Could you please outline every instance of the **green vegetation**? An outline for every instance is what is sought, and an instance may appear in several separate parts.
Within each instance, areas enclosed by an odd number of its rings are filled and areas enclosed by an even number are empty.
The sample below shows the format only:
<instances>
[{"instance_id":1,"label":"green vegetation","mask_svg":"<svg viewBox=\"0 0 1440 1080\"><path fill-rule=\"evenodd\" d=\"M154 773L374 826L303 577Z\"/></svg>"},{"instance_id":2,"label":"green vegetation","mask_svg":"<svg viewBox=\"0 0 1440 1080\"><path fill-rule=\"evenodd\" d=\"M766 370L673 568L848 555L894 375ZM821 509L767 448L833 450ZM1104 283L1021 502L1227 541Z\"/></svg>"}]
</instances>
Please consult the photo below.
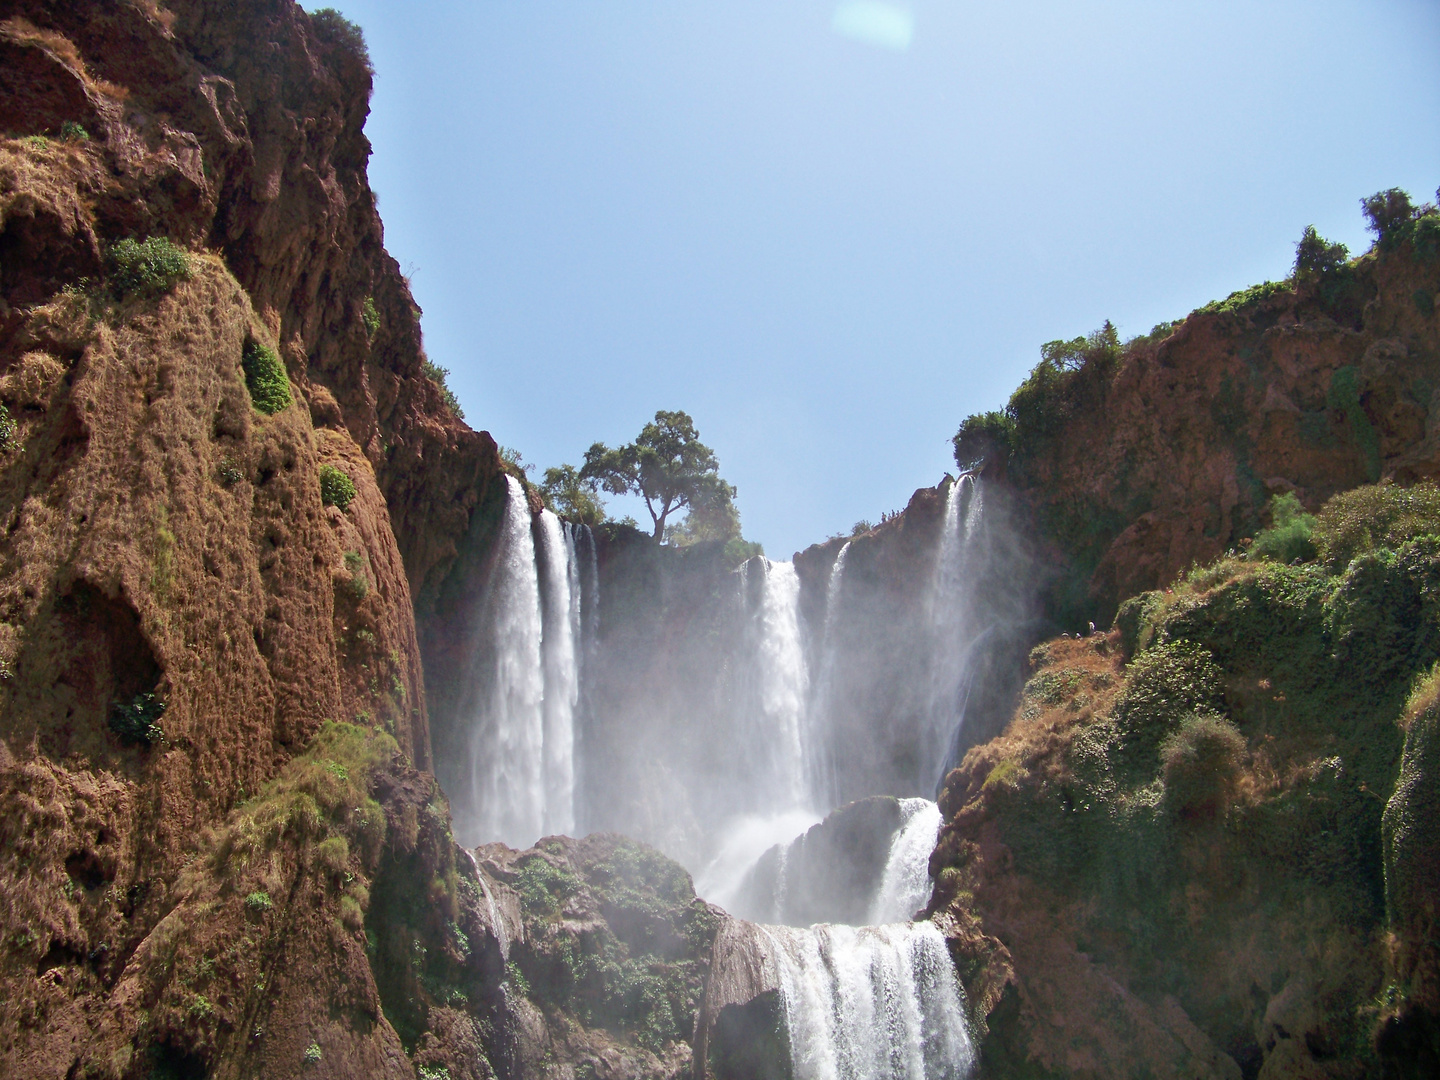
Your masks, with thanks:
<instances>
[{"instance_id":1,"label":"green vegetation","mask_svg":"<svg viewBox=\"0 0 1440 1080\"><path fill-rule=\"evenodd\" d=\"M365 299L362 306L362 322L366 331L367 339L373 340L380 328L381 318L375 303L374 297L370 296Z\"/></svg>"},{"instance_id":2,"label":"green vegetation","mask_svg":"<svg viewBox=\"0 0 1440 1080\"><path fill-rule=\"evenodd\" d=\"M369 75L375 74L362 28L357 24L347 19L337 9L326 7L310 13L311 24L319 40L339 47L354 57Z\"/></svg>"},{"instance_id":3,"label":"green vegetation","mask_svg":"<svg viewBox=\"0 0 1440 1080\"><path fill-rule=\"evenodd\" d=\"M557 467L547 468L539 488L542 497L549 508L558 515L568 520L593 527L605 521L606 517L603 500L599 499L596 482L582 479L579 470L567 463Z\"/></svg>"},{"instance_id":4,"label":"green vegetation","mask_svg":"<svg viewBox=\"0 0 1440 1080\"><path fill-rule=\"evenodd\" d=\"M690 878L682 868L651 848L616 836L602 844L557 842L526 860L517 883L527 921L540 920L550 925L527 930L525 944L515 950L509 980L545 1009L560 1011L588 1026L628 1033L636 1043L655 1052L690 1037L703 985L702 959L707 953L718 925L708 906L695 898ZM557 916L572 896L583 909L597 907L604 922L579 934Z\"/></svg>"},{"instance_id":5,"label":"green vegetation","mask_svg":"<svg viewBox=\"0 0 1440 1080\"><path fill-rule=\"evenodd\" d=\"M246 340L242 355L242 368L254 408L265 414L272 415L288 407L293 402L286 369L274 350L254 338Z\"/></svg>"},{"instance_id":6,"label":"green vegetation","mask_svg":"<svg viewBox=\"0 0 1440 1080\"><path fill-rule=\"evenodd\" d=\"M1319 236L1315 226L1311 225L1306 227L1297 246L1294 267L1294 277L1299 280L1320 280L1332 275L1346 264L1349 249L1343 244L1330 242Z\"/></svg>"},{"instance_id":7,"label":"green vegetation","mask_svg":"<svg viewBox=\"0 0 1440 1080\"><path fill-rule=\"evenodd\" d=\"M422 372L436 387L444 404L455 417L463 420L465 415L456 396L446 383L450 373L448 369L434 364L427 359L422 360Z\"/></svg>"},{"instance_id":8,"label":"green vegetation","mask_svg":"<svg viewBox=\"0 0 1440 1080\"><path fill-rule=\"evenodd\" d=\"M344 565L350 576L344 587L347 593L357 602L365 599L370 589L370 583L365 572L365 564L363 556L357 551L346 551L344 555Z\"/></svg>"},{"instance_id":9,"label":"green vegetation","mask_svg":"<svg viewBox=\"0 0 1440 1080\"><path fill-rule=\"evenodd\" d=\"M244 474L239 465L233 457L226 455L219 462L216 469L216 476L224 485L229 486L239 482L244 478Z\"/></svg>"},{"instance_id":10,"label":"green vegetation","mask_svg":"<svg viewBox=\"0 0 1440 1080\"><path fill-rule=\"evenodd\" d=\"M244 899L244 905L250 911L257 914L262 914L269 911L273 908L273 902L268 892L261 890L256 890L246 895Z\"/></svg>"},{"instance_id":11,"label":"green vegetation","mask_svg":"<svg viewBox=\"0 0 1440 1080\"><path fill-rule=\"evenodd\" d=\"M653 539L664 539L668 517L682 508L698 516L696 538L729 540L739 535L739 517L733 506L736 489L718 476L718 463L712 450L700 442L692 420L684 411L661 411L644 427L635 442L612 449L597 441L587 451L579 479L597 484L612 494L637 493L644 501L654 524Z\"/></svg>"},{"instance_id":12,"label":"green vegetation","mask_svg":"<svg viewBox=\"0 0 1440 1080\"><path fill-rule=\"evenodd\" d=\"M0 449L9 448L17 430L17 425L5 405L0 402Z\"/></svg>"},{"instance_id":13,"label":"green vegetation","mask_svg":"<svg viewBox=\"0 0 1440 1080\"><path fill-rule=\"evenodd\" d=\"M117 296L132 294L148 297L158 296L167 292L179 282L190 279L193 273L192 259L188 253L165 238L152 236L141 242L128 238L119 241L109 249L108 258L110 273L110 283Z\"/></svg>"},{"instance_id":14,"label":"green vegetation","mask_svg":"<svg viewBox=\"0 0 1440 1080\"><path fill-rule=\"evenodd\" d=\"M343 513L357 494L356 486L348 474L334 465L326 464L320 467L319 478L321 496L323 505L338 507Z\"/></svg>"},{"instance_id":15,"label":"green vegetation","mask_svg":"<svg viewBox=\"0 0 1440 1080\"><path fill-rule=\"evenodd\" d=\"M1251 557L1266 558L1285 563L1310 561L1316 557L1316 548L1312 538L1317 519L1306 512L1293 491L1273 496L1268 507L1272 525L1256 536L1249 550Z\"/></svg>"},{"instance_id":16,"label":"green vegetation","mask_svg":"<svg viewBox=\"0 0 1440 1080\"><path fill-rule=\"evenodd\" d=\"M322 1058L322 1051L318 1043L312 1042L305 1050L302 1055L302 1063L307 1066L312 1066L321 1062Z\"/></svg>"},{"instance_id":17,"label":"green vegetation","mask_svg":"<svg viewBox=\"0 0 1440 1080\"><path fill-rule=\"evenodd\" d=\"M49 139L43 135L36 134L23 137L21 141L24 145L34 150L46 150L49 146Z\"/></svg>"},{"instance_id":18,"label":"green vegetation","mask_svg":"<svg viewBox=\"0 0 1440 1080\"><path fill-rule=\"evenodd\" d=\"M1272 282L1267 280L1259 284L1233 292L1223 300L1212 301L1198 309L1198 313L1211 314L1237 313L1261 304L1277 295L1293 292L1293 286L1290 281Z\"/></svg>"},{"instance_id":19,"label":"green vegetation","mask_svg":"<svg viewBox=\"0 0 1440 1080\"><path fill-rule=\"evenodd\" d=\"M139 744L147 747L163 738L160 720L165 710L165 702L151 692L142 692L127 702L113 704L107 725L126 745Z\"/></svg>"},{"instance_id":20,"label":"green vegetation","mask_svg":"<svg viewBox=\"0 0 1440 1080\"><path fill-rule=\"evenodd\" d=\"M1247 747L1245 738L1233 723L1219 715L1198 713L1184 719L1176 731L1166 738L1161 746L1162 776L1166 800L1184 817L1218 813L1226 810L1238 782Z\"/></svg>"},{"instance_id":21,"label":"green vegetation","mask_svg":"<svg viewBox=\"0 0 1440 1080\"><path fill-rule=\"evenodd\" d=\"M1319 559L1333 573L1341 573L1356 557L1382 549L1395 549L1423 537L1440 535L1440 489L1431 483L1407 487L1385 483L1361 487L1335 495L1326 505L1317 521L1313 536Z\"/></svg>"},{"instance_id":22,"label":"green vegetation","mask_svg":"<svg viewBox=\"0 0 1440 1080\"><path fill-rule=\"evenodd\" d=\"M60 129L60 138L66 141L75 141L80 142L89 141L90 136L87 130L78 122L67 120L62 123Z\"/></svg>"},{"instance_id":23,"label":"green vegetation","mask_svg":"<svg viewBox=\"0 0 1440 1080\"><path fill-rule=\"evenodd\" d=\"M419 1080L450 1080L450 1074L448 1068L441 1066L428 1066L422 1065L418 1067L418 1076Z\"/></svg>"}]
</instances>

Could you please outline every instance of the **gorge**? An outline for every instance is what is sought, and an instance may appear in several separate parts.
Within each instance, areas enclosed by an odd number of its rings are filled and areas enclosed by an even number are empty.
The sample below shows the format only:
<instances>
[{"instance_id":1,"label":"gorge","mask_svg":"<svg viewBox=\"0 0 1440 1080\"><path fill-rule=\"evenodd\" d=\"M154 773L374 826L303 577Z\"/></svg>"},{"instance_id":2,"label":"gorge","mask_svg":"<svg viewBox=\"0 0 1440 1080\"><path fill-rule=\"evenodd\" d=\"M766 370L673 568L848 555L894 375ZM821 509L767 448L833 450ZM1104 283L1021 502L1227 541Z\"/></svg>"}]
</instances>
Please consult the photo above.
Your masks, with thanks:
<instances>
[{"instance_id":1,"label":"gorge","mask_svg":"<svg viewBox=\"0 0 1440 1080\"><path fill-rule=\"evenodd\" d=\"M0 1072L21 1078L386 1077L427 1080L680 1078L1421 1077L1440 1063L1436 724L1440 652L1440 213L1412 206L1358 259L1240 292L1125 345L1098 333L1063 366L1039 365L1005 411L964 421L956 470L882 522L779 559L734 559L720 542L668 545L623 524L561 521L493 440L458 417L422 347L418 308L384 238L366 173L369 58L348 25L283 0L59 5L23 0L0 12L0 901Z\"/></svg>"}]
</instances>

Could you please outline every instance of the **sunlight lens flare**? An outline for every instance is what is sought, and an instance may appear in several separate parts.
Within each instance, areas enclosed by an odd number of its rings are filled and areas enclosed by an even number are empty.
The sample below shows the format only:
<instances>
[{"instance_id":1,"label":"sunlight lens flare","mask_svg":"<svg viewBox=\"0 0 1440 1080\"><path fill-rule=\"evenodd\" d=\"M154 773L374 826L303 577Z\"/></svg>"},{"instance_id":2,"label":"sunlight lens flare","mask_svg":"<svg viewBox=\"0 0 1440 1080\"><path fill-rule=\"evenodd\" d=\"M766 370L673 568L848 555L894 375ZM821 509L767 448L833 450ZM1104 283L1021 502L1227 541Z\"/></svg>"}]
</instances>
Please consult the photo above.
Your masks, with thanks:
<instances>
[{"instance_id":1,"label":"sunlight lens flare","mask_svg":"<svg viewBox=\"0 0 1440 1080\"><path fill-rule=\"evenodd\" d=\"M868 44L897 51L906 51L912 42L914 31L914 16L907 8L875 0L848 0L837 7L832 20L832 30L840 35Z\"/></svg>"}]
</instances>

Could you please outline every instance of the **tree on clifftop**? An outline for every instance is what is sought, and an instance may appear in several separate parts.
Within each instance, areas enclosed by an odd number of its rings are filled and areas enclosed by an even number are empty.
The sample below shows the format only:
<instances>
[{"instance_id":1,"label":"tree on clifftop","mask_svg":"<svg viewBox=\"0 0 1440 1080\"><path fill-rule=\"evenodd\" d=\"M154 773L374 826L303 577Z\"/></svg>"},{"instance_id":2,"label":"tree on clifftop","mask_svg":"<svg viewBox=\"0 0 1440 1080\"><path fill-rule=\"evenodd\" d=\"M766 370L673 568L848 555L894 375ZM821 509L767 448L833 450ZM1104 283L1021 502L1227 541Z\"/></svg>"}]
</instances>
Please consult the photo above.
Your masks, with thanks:
<instances>
[{"instance_id":1,"label":"tree on clifftop","mask_svg":"<svg viewBox=\"0 0 1440 1080\"><path fill-rule=\"evenodd\" d=\"M663 540L668 516L684 507L706 519L731 519L736 489L718 476L718 463L712 450L700 442L692 420L684 411L661 411L656 412L654 421L645 425L635 442L611 449L598 441L586 452L580 478L597 483L611 494L636 493L643 498L654 524L653 538Z\"/></svg>"}]
</instances>

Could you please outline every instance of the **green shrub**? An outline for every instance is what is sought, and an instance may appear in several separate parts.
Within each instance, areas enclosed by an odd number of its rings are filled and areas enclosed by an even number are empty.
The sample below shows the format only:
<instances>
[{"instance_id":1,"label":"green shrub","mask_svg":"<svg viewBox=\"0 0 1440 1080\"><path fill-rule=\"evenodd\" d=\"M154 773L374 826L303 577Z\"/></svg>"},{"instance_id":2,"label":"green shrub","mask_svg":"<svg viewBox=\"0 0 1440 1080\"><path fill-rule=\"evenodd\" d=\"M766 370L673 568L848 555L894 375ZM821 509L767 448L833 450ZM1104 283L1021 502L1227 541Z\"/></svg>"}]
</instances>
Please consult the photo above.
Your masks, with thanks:
<instances>
[{"instance_id":1,"label":"green shrub","mask_svg":"<svg viewBox=\"0 0 1440 1080\"><path fill-rule=\"evenodd\" d=\"M1289 564L1298 561L1307 562L1316 558L1316 549L1312 539L1317 519L1305 511L1298 498L1292 491L1275 496L1270 500L1269 511L1272 523L1271 527L1262 531L1255 537L1250 550L1250 555Z\"/></svg>"},{"instance_id":2,"label":"green shrub","mask_svg":"<svg viewBox=\"0 0 1440 1080\"><path fill-rule=\"evenodd\" d=\"M356 486L347 473L335 466L327 464L321 466L319 476L322 504L337 506L343 513L357 494Z\"/></svg>"},{"instance_id":3,"label":"green shrub","mask_svg":"<svg viewBox=\"0 0 1440 1080\"><path fill-rule=\"evenodd\" d=\"M302 1055L302 1061L304 1065L311 1066L318 1064L322 1059L322 1051L318 1043L312 1042L305 1050Z\"/></svg>"},{"instance_id":4,"label":"green shrub","mask_svg":"<svg viewBox=\"0 0 1440 1080\"><path fill-rule=\"evenodd\" d=\"M36 150L43 150L48 148L49 144L49 140L43 135L37 135L25 136L21 141L27 146Z\"/></svg>"},{"instance_id":5,"label":"green shrub","mask_svg":"<svg viewBox=\"0 0 1440 1080\"><path fill-rule=\"evenodd\" d=\"M1233 791L1247 746L1245 738L1230 720L1212 713L1196 713L1184 719L1176 731L1165 739L1160 750L1166 802L1184 817L1203 816L1224 810Z\"/></svg>"},{"instance_id":6,"label":"green shrub","mask_svg":"<svg viewBox=\"0 0 1440 1080\"><path fill-rule=\"evenodd\" d=\"M351 576L344 586L345 590L357 601L364 600L369 591L370 584L366 575L364 559L358 551L346 551L344 555L344 565Z\"/></svg>"},{"instance_id":7,"label":"green shrub","mask_svg":"<svg viewBox=\"0 0 1440 1080\"><path fill-rule=\"evenodd\" d=\"M379 329L381 320L373 296L366 298L362 306L362 321L367 333L367 338L373 340Z\"/></svg>"},{"instance_id":8,"label":"green shrub","mask_svg":"<svg viewBox=\"0 0 1440 1080\"><path fill-rule=\"evenodd\" d=\"M266 415L273 415L292 404L289 382L285 367L273 349L252 338L246 341L242 355L242 365L247 385L254 407Z\"/></svg>"},{"instance_id":9,"label":"green shrub","mask_svg":"<svg viewBox=\"0 0 1440 1080\"><path fill-rule=\"evenodd\" d=\"M187 1009L187 1014L198 1020L205 1020L213 1014L213 1004L203 995L197 994Z\"/></svg>"},{"instance_id":10,"label":"green shrub","mask_svg":"<svg viewBox=\"0 0 1440 1080\"><path fill-rule=\"evenodd\" d=\"M422 361L422 370L426 378L436 385L443 402L458 419L464 419L464 413L456 396L447 385L448 369L434 364L427 359Z\"/></svg>"},{"instance_id":11,"label":"green shrub","mask_svg":"<svg viewBox=\"0 0 1440 1080\"><path fill-rule=\"evenodd\" d=\"M148 746L164 737L159 723L165 709L165 702L150 692L144 692L137 695L127 703L117 703L112 707L107 726L126 744L137 744Z\"/></svg>"},{"instance_id":12,"label":"green shrub","mask_svg":"<svg viewBox=\"0 0 1440 1080\"><path fill-rule=\"evenodd\" d=\"M952 440L955 461L961 470L971 471L992 462L1002 462L1009 457L1015 434L1015 423L1007 411L995 410L989 412L971 415L964 420Z\"/></svg>"},{"instance_id":13,"label":"green shrub","mask_svg":"<svg viewBox=\"0 0 1440 1080\"><path fill-rule=\"evenodd\" d=\"M1294 291L1290 281L1272 282L1268 280L1243 290L1234 291L1225 299L1211 302L1198 309L1200 313L1215 314L1234 313L1251 306L1259 304L1279 294Z\"/></svg>"},{"instance_id":14,"label":"green shrub","mask_svg":"<svg viewBox=\"0 0 1440 1080\"><path fill-rule=\"evenodd\" d=\"M1382 248L1393 246L1406 231L1406 227L1412 223L1416 216L1416 210L1408 193L1401 189L1391 188L1361 199L1362 210L1367 220L1367 228L1375 234Z\"/></svg>"},{"instance_id":15,"label":"green shrub","mask_svg":"<svg viewBox=\"0 0 1440 1080\"><path fill-rule=\"evenodd\" d=\"M581 881L573 873L554 865L539 855L530 858L521 866L516 883L523 907L528 914L541 917L558 916L563 902L578 893L581 888Z\"/></svg>"},{"instance_id":16,"label":"green shrub","mask_svg":"<svg viewBox=\"0 0 1440 1080\"><path fill-rule=\"evenodd\" d=\"M227 486L238 482L244 478L244 474L236 461L229 455L223 457L217 466L216 473L217 477Z\"/></svg>"},{"instance_id":17,"label":"green shrub","mask_svg":"<svg viewBox=\"0 0 1440 1080\"><path fill-rule=\"evenodd\" d=\"M1162 643L1138 654L1128 667L1126 683L1117 700L1114 714L1121 731L1142 734L1158 743L1185 715L1195 712L1217 712L1222 703L1223 675L1207 649L1191 641L1180 640Z\"/></svg>"},{"instance_id":18,"label":"green shrub","mask_svg":"<svg viewBox=\"0 0 1440 1080\"><path fill-rule=\"evenodd\" d=\"M1318 516L1312 537L1320 558L1332 573L1341 572L1358 555L1383 547L1392 549L1421 536L1440 534L1440 489L1430 483L1407 487L1386 483L1359 487L1333 496L1325 505Z\"/></svg>"},{"instance_id":19,"label":"green shrub","mask_svg":"<svg viewBox=\"0 0 1440 1080\"><path fill-rule=\"evenodd\" d=\"M87 130L77 122L68 120L63 122L60 128L60 137L67 141L88 141L90 136Z\"/></svg>"},{"instance_id":20,"label":"green shrub","mask_svg":"<svg viewBox=\"0 0 1440 1080\"><path fill-rule=\"evenodd\" d=\"M347 19L335 8L323 8L310 13L311 24L320 40L337 46L352 54L361 64L367 72L373 75L374 70L362 28L357 24Z\"/></svg>"},{"instance_id":21,"label":"green shrub","mask_svg":"<svg viewBox=\"0 0 1440 1080\"><path fill-rule=\"evenodd\" d=\"M1316 280L1332 274L1348 260L1348 248L1342 243L1331 243L1320 236L1314 226L1306 226L1301 239L1297 244L1294 271L1296 277L1301 279Z\"/></svg>"},{"instance_id":22,"label":"green shrub","mask_svg":"<svg viewBox=\"0 0 1440 1080\"><path fill-rule=\"evenodd\" d=\"M428 1066L422 1065L418 1067L418 1074L419 1080L450 1080L450 1074L447 1067L441 1066Z\"/></svg>"},{"instance_id":23,"label":"green shrub","mask_svg":"<svg viewBox=\"0 0 1440 1080\"><path fill-rule=\"evenodd\" d=\"M273 907L273 902L267 891L254 891L246 895L243 902L246 908L252 912L259 914L270 911Z\"/></svg>"},{"instance_id":24,"label":"green shrub","mask_svg":"<svg viewBox=\"0 0 1440 1080\"><path fill-rule=\"evenodd\" d=\"M0 402L0 449L7 448L11 443L18 427L4 404Z\"/></svg>"},{"instance_id":25,"label":"green shrub","mask_svg":"<svg viewBox=\"0 0 1440 1080\"><path fill-rule=\"evenodd\" d=\"M169 291L179 281L190 279L193 273L192 259L188 253L165 238L152 236L140 243L129 237L116 243L109 249L110 283L118 297L133 293L142 296L157 296Z\"/></svg>"}]
</instances>

